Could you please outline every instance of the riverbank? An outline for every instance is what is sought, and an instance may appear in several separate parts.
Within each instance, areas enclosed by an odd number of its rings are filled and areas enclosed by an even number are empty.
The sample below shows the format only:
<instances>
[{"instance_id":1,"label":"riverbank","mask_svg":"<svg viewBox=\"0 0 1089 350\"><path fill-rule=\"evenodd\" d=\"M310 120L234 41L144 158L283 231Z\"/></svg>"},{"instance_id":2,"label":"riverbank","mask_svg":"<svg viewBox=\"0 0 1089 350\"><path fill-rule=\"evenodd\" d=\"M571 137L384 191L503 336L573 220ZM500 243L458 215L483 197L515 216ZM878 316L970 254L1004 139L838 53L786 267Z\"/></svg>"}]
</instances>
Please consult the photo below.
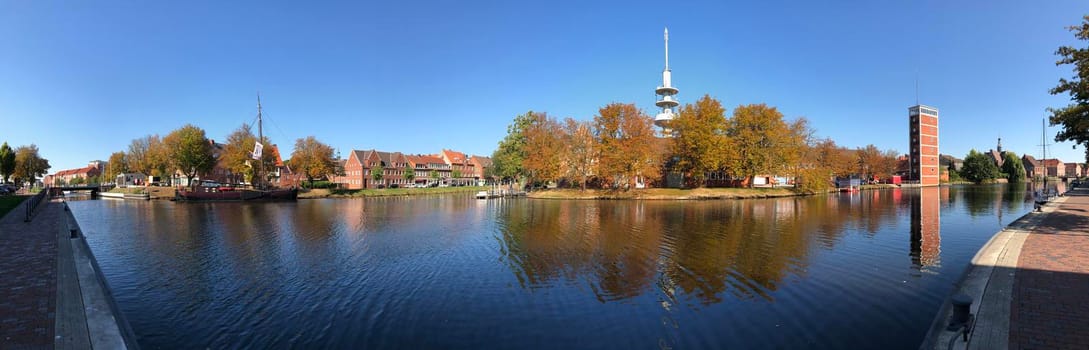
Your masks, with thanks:
<instances>
[{"instance_id":1,"label":"riverbank","mask_svg":"<svg viewBox=\"0 0 1089 350\"><path fill-rule=\"evenodd\" d=\"M965 294L973 301L970 310L974 318L965 342L962 333L945 330L953 311L948 299L934 319L920 349L1089 348L1089 325L1082 321L1089 317L1089 280L1089 233L1089 189L1079 188L1042 206L1040 211L1026 214L999 232L978 251L951 295Z\"/></svg>"},{"instance_id":2,"label":"riverbank","mask_svg":"<svg viewBox=\"0 0 1089 350\"><path fill-rule=\"evenodd\" d=\"M462 187L409 188L377 189L348 190L331 189L301 189L297 198L302 199L337 198L351 198L374 197L426 195L430 195L456 193L474 193L480 191L489 189L488 187L474 186L464 186Z\"/></svg>"},{"instance_id":3,"label":"riverbank","mask_svg":"<svg viewBox=\"0 0 1089 350\"><path fill-rule=\"evenodd\" d=\"M722 199L744 199L767 198L811 195L813 192L798 191L793 188L708 188L686 189L658 188L650 188L648 189L618 190L611 190L589 189L585 190L573 189L555 189L537 190L527 194L528 198L543 199L617 200L622 199L657 200L699 200Z\"/></svg>"}]
</instances>

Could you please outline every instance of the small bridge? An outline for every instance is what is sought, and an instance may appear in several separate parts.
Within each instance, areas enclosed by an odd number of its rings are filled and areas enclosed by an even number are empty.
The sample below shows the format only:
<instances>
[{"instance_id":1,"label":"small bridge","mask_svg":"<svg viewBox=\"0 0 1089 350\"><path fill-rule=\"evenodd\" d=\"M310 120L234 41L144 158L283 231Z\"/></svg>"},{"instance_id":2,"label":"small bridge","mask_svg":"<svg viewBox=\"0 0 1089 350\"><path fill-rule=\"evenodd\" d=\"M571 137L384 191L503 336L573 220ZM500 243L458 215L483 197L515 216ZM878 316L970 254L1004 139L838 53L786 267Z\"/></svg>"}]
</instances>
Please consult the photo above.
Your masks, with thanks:
<instances>
[{"instance_id":1,"label":"small bridge","mask_svg":"<svg viewBox=\"0 0 1089 350\"><path fill-rule=\"evenodd\" d=\"M85 191L90 192L91 196L96 196L100 192L108 191L113 188L113 186L105 185L100 186L98 185L88 185L84 186L64 186L50 187L48 188L50 196L57 196L62 195L64 191L70 191L74 192L79 191Z\"/></svg>"}]
</instances>

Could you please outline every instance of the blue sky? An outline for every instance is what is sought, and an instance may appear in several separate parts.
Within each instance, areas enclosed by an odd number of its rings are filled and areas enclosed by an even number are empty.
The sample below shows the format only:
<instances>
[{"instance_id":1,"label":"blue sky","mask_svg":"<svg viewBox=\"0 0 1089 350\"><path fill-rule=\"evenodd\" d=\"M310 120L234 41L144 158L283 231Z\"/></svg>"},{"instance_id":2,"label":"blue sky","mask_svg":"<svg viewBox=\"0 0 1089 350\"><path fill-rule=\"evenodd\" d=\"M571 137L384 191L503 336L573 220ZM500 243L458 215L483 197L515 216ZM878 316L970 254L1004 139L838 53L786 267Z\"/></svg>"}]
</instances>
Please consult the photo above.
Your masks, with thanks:
<instances>
[{"instance_id":1,"label":"blue sky","mask_svg":"<svg viewBox=\"0 0 1089 350\"><path fill-rule=\"evenodd\" d=\"M288 3L268 2L65 2L0 0L0 140L13 145L36 143L55 171L80 166L125 148L132 139L154 133L163 135L188 122L204 128L212 138L223 140L234 128L255 118L255 94L260 91L267 120L265 133L289 152L295 139L313 135L346 154L353 148L432 154L446 147L472 154L491 154L513 116L531 109L562 118L590 119L601 106L613 102L635 103L653 115L654 87L661 83L663 27L669 26L672 76L684 103L709 93L731 107L758 102L776 106L789 118L807 117L820 135L852 147L874 144L883 149L907 150L907 108L916 102L916 76L920 102L941 109L940 152L962 157L972 148L989 150L1001 135L1005 149L1038 155L1045 107L1067 105L1068 98L1046 93L1060 78L1072 75L1071 68L1054 66L1058 45L1079 44L1064 27L1079 23L1089 7L1084 1L922 1L756 2L749 4L682 2L401 2ZM1059 143L1050 150L1066 161L1084 161L1083 150Z\"/></svg>"}]
</instances>

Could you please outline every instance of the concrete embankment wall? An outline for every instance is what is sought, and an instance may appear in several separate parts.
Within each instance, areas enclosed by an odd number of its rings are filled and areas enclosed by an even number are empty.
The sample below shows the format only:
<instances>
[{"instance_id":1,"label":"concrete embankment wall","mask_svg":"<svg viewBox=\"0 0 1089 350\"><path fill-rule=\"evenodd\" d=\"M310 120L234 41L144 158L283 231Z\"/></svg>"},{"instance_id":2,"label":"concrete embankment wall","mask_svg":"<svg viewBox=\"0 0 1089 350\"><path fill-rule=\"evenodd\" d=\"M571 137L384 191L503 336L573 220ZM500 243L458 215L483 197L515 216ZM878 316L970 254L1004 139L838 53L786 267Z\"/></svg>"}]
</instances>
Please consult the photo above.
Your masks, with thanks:
<instances>
[{"instance_id":1,"label":"concrete embankment wall","mask_svg":"<svg viewBox=\"0 0 1089 350\"><path fill-rule=\"evenodd\" d=\"M1013 275L1010 271L1016 269L1021 248L1028 234L1044 219L1046 214L1055 210L1054 204L1061 203L1064 199L1060 199L1042 207L1040 212L1031 212L1022 216L994 235L975 255L943 303L932 323L919 349L1004 349L1008 347L1009 312L1012 295ZM953 313L951 298L958 294L968 295L972 300L970 311L974 318L973 325L969 331L968 342L964 342L962 333L945 330Z\"/></svg>"},{"instance_id":2,"label":"concrete embankment wall","mask_svg":"<svg viewBox=\"0 0 1089 350\"><path fill-rule=\"evenodd\" d=\"M56 328L57 332L56 349L82 349L86 348L101 349L139 349L135 335L119 308L78 223L68 208L66 203L49 203L64 206L67 231L61 234L58 246L58 271Z\"/></svg>"}]
</instances>

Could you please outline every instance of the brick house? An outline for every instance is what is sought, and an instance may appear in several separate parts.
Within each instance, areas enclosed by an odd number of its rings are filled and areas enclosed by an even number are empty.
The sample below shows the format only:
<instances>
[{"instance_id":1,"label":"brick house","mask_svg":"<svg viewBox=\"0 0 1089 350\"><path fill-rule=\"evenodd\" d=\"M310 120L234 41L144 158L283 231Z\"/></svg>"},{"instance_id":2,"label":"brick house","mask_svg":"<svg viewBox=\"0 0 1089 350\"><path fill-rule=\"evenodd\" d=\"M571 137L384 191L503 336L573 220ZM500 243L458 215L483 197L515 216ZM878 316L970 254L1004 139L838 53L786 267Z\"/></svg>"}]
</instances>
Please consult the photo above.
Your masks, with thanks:
<instances>
[{"instance_id":1,"label":"brick house","mask_svg":"<svg viewBox=\"0 0 1089 350\"><path fill-rule=\"evenodd\" d=\"M43 182L50 185L60 185L71 184L74 182L86 182L89 178L97 176L101 174L101 168L95 164L91 164L85 167L74 169L70 169L59 171L52 175L46 177Z\"/></svg>"},{"instance_id":2,"label":"brick house","mask_svg":"<svg viewBox=\"0 0 1089 350\"><path fill-rule=\"evenodd\" d=\"M395 186L400 187L409 184L413 184L414 180L405 179L405 173L409 171L416 171L409 166L409 158L400 152L386 152L373 150L352 150L344 165L344 176L336 177L334 181L338 182L350 189L362 189L383 188ZM376 180L373 173L381 168L382 174L381 178Z\"/></svg>"},{"instance_id":3,"label":"brick house","mask_svg":"<svg viewBox=\"0 0 1089 350\"><path fill-rule=\"evenodd\" d=\"M1045 169L1042 163L1031 156L1026 154L1022 158L1023 167L1025 168L1026 172L1027 178L1032 179L1032 178L1043 177L1045 174Z\"/></svg>"},{"instance_id":4,"label":"brick house","mask_svg":"<svg viewBox=\"0 0 1089 350\"><path fill-rule=\"evenodd\" d=\"M436 183L441 183L445 180L450 179L452 171L451 166L445 162L442 158L432 155L415 155L413 156L407 156L409 162L409 166L415 171L415 183L419 186L429 186ZM432 171L434 171L436 176L432 176Z\"/></svg>"},{"instance_id":5,"label":"brick house","mask_svg":"<svg viewBox=\"0 0 1089 350\"><path fill-rule=\"evenodd\" d=\"M439 156L443 159L445 163L451 166L451 182L454 184L461 184L459 185L469 184L475 182L476 171L475 166L465 154L463 153L451 150L443 149Z\"/></svg>"},{"instance_id":6,"label":"brick house","mask_svg":"<svg viewBox=\"0 0 1089 350\"><path fill-rule=\"evenodd\" d=\"M1041 161L1046 169L1048 176L1060 177L1064 177L1066 173L1065 171L1066 169L1064 163L1057 159L1045 159Z\"/></svg>"},{"instance_id":7,"label":"brick house","mask_svg":"<svg viewBox=\"0 0 1089 350\"><path fill-rule=\"evenodd\" d=\"M1073 177L1078 177L1083 173L1082 164L1071 162L1073 163L1065 163L1065 172L1066 176Z\"/></svg>"},{"instance_id":8,"label":"brick house","mask_svg":"<svg viewBox=\"0 0 1089 350\"><path fill-rule=\"evenodd\" d=\"M486 184L489 180L487 174L488 170L492 167L492 160L490 157L478 156L474 155L470 157L470 161L474 166L474 170L475 172L474 177L477 181L478 185L482 185Z\"/></svg>"}]
</instances>

